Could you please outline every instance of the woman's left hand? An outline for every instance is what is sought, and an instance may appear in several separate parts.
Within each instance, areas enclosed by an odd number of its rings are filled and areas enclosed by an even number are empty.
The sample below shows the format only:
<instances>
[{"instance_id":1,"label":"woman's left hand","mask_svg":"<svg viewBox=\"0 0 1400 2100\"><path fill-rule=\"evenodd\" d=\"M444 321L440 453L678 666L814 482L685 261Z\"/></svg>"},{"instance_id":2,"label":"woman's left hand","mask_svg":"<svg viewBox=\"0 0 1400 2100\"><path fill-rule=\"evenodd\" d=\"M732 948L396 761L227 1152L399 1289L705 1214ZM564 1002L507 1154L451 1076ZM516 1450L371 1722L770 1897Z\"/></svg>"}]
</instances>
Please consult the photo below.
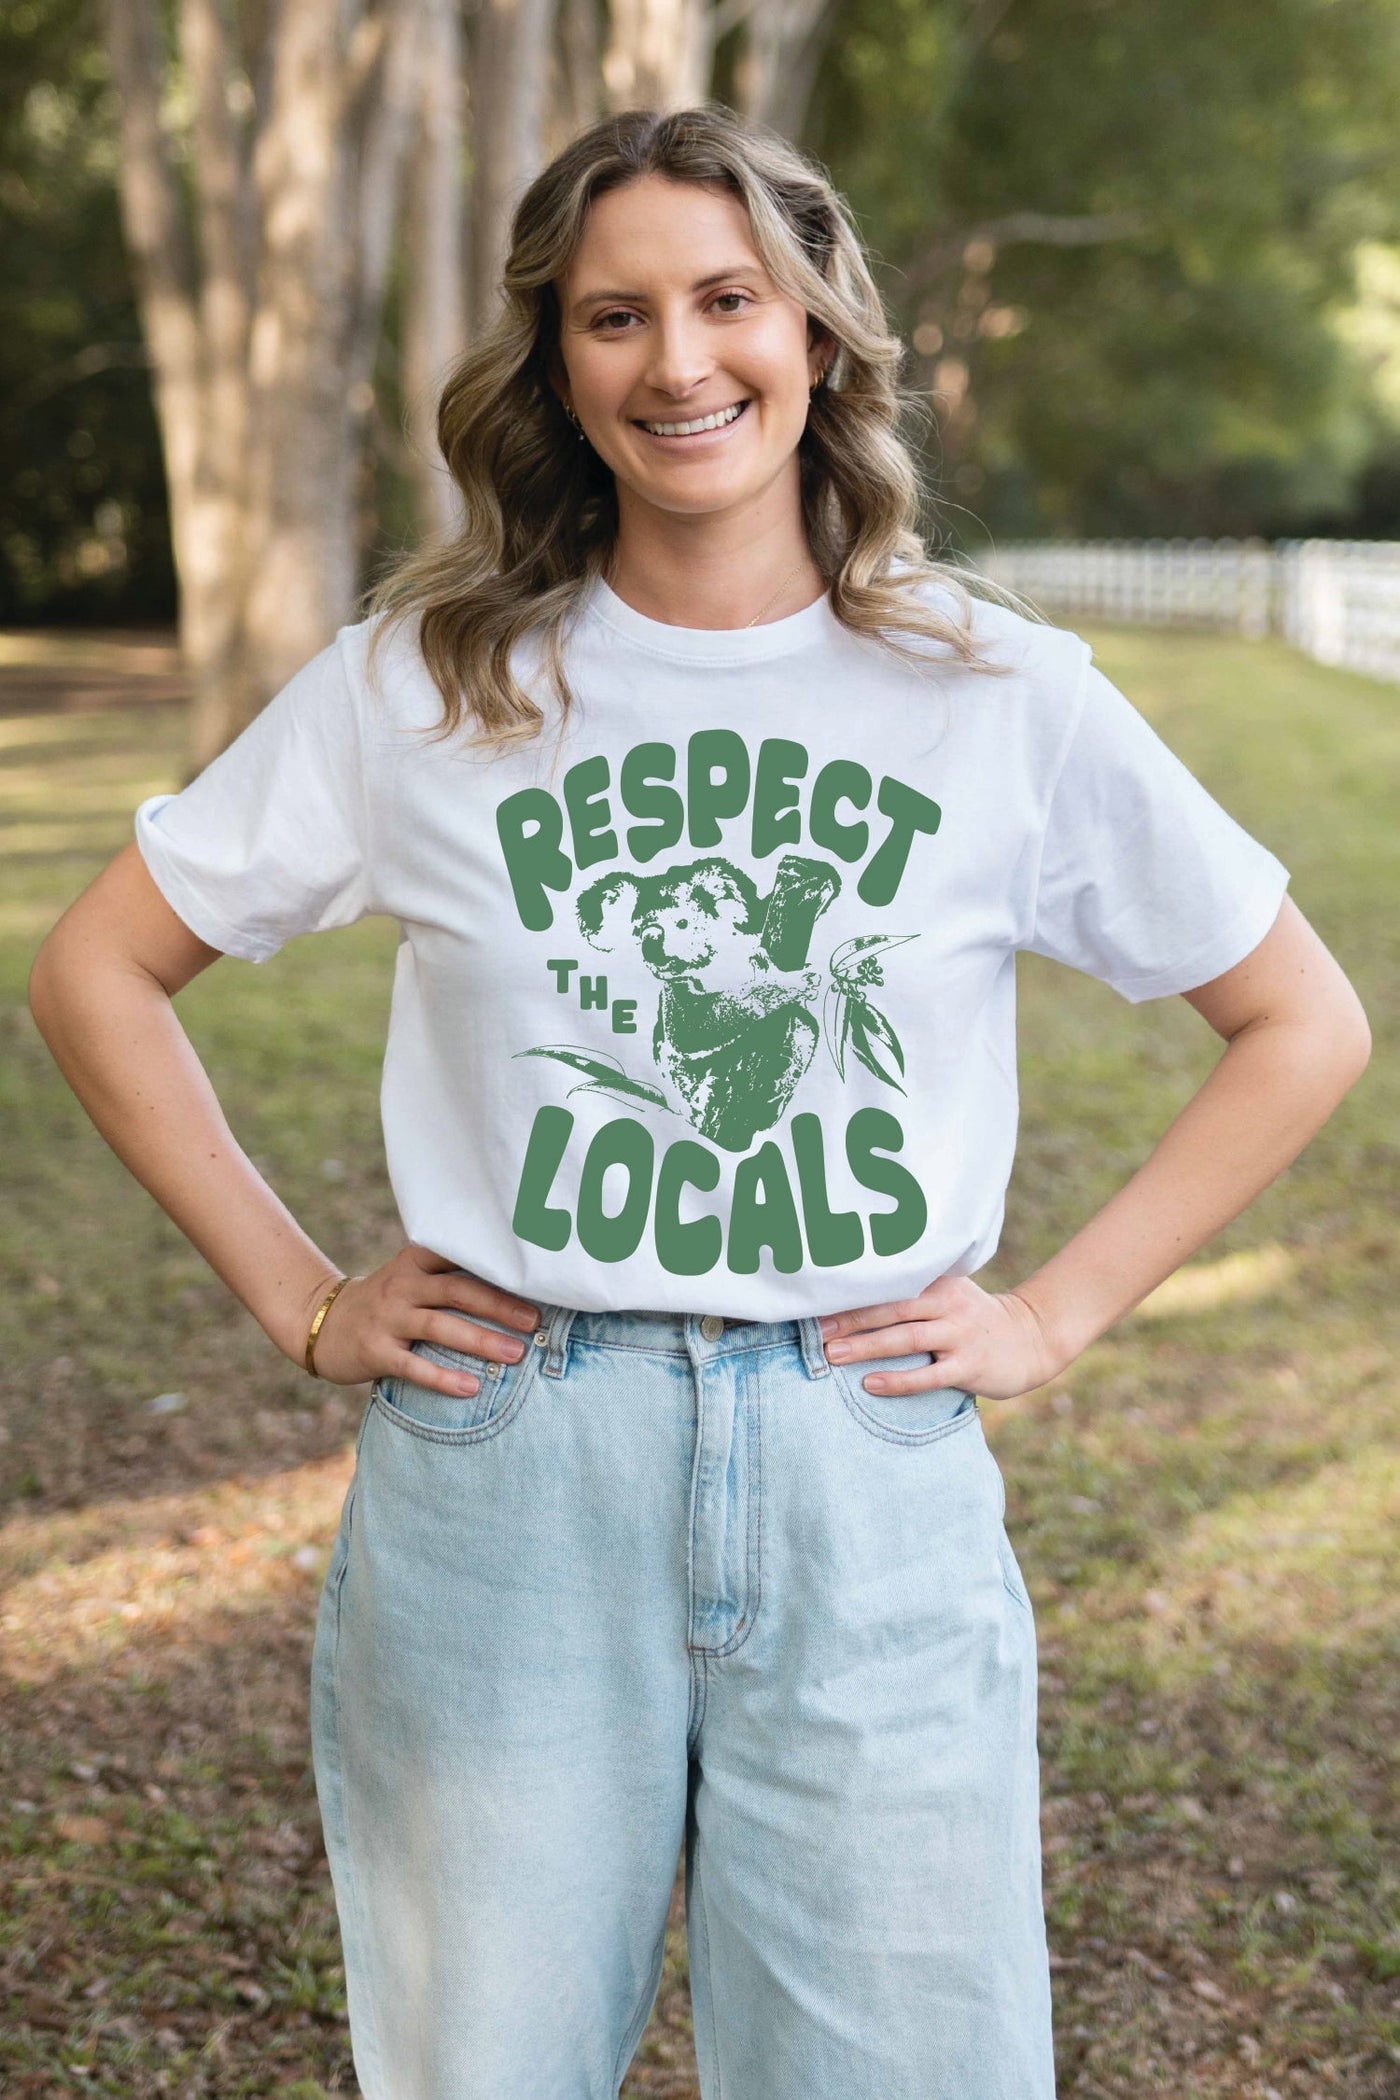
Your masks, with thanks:
<instances>
[{"instance_id":1,"label":"woman's left hand","mask_svg":"<svg viewBox=\"0 0 1400 2100\"><path fill-rule=\"evenodd\" d=\"M1012 1292L989 1294L969 1277L942 1276L914 1299L856 1309L823 1318L819 1322L829 1358L856 1369L866 1359L933 1351L937 1361L901 1372L880 1372L870 1390L895 1396L948 1386L993 1399L1011 1398L1040 1386L1063 1370L1069 1360L1046 1331L1032 1305Z\"/></svg>"}]
</instances>

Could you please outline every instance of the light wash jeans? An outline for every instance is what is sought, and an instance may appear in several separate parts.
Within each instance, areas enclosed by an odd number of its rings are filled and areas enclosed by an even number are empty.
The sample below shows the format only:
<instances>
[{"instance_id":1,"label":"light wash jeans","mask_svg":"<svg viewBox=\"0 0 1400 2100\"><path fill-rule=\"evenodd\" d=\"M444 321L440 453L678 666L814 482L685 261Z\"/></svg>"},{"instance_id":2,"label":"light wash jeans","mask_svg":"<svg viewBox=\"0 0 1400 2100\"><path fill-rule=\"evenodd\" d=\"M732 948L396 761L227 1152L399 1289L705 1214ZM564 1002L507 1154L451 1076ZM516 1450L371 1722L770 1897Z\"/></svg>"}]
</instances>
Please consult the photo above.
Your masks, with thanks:
<instances>
[{"instance_id":1,"label":"light wash jeans","mask_svg":"<svg viewBox=\"0 0 1400 2100\"><path fill-rule=\"evenodd\" d=\"M615 2100L658 1991L667 1907L683 1842L695 2042L704 2100L1054 2100L1049 1967L1041 1899L1034 1615L1004 1525L1005 1489L973 1396L956 1388L878 1399L861 1387L873 1364L830 1365L814 1318L772 1323L545 1306L534 1344L514 1366L419 1341L414 1353L481 1373L478 1395L453 1399L397 1377L375 1383L320 1604L311 1671L314 1767L342 1934L354 2065L366 2100Z\"/></svg>"}]
</instances>

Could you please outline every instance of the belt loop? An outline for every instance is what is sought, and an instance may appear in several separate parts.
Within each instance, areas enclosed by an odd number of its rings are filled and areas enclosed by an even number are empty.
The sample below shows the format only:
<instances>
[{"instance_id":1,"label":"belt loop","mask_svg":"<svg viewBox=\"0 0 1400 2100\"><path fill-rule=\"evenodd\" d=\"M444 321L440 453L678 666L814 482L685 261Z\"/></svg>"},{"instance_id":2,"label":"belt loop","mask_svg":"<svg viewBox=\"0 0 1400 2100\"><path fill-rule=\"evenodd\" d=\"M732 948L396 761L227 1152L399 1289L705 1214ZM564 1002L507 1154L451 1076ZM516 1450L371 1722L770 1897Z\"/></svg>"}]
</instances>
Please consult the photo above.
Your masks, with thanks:
<instances>
[{"instance_id":1,"label":"belt loop","mask_svg":"<svg viewBox=\"0 0 1400 2100\"><path fill-rule=\"evenodd\" d=\"M568 1366L568 1344L577 1309L564 1306L550 1308L548 1319L542 1331L546 1334L545 1358L542 1368L543 1374L553 1378L562 1377Z\"/></svg>"},{"instance_id":2,"label":"belt loop","mask_svg":"<svg viewBox=\"0 0 1400 2100\"><path fill-rule=\"evenodd\" d=\"M831 1375L832 1366L825 1353L825 1346L817 1316L803 1316L798 1321L802 1352L808 1375L814 1378Z\"/></svg>"}]
</instances>

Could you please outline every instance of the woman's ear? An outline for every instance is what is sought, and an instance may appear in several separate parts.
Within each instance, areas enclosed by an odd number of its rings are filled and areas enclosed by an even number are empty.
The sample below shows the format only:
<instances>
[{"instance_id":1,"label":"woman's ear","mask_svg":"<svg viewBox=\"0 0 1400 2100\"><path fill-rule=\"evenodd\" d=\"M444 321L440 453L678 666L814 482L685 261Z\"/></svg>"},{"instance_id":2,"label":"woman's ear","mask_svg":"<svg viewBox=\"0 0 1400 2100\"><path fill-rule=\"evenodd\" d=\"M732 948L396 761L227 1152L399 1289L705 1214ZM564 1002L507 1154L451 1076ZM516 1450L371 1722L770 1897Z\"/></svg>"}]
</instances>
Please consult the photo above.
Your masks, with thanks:
<instances>
[{"instance_id":1,"label":"woman's ear","mask_svg":"<svg viewBox=\"0 0 1400 2100\"><path fill-rule=\"evenodd\" d=\"M808 327L809 382L814 384L824 376L839 347L835 339L828 330L809 316Z\"/></svg>"}]
</instances>

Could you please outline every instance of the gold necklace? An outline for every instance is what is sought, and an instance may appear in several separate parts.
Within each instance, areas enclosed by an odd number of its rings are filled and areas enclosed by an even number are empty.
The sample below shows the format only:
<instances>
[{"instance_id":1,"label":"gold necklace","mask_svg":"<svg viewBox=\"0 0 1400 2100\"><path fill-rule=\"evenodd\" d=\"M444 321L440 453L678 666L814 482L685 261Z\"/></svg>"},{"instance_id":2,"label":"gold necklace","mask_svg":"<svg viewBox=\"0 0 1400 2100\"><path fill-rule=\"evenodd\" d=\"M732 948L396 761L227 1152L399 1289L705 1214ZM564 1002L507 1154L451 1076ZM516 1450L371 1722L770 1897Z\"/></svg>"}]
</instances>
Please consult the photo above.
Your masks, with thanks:
<instances>
[{"instance_id":1,"label":"gold necklace","mask_svg":"<svg viewBox=\"0 0 1400 2100\"><path fill-rule=\"evenodd\" d=\"M750 621L745 623L745 627L750 627L758 622L762 615L799 572L803 564L803 560L799 560L795 567L787 574L777 588Z\"/></svg>"}]
</instances>

